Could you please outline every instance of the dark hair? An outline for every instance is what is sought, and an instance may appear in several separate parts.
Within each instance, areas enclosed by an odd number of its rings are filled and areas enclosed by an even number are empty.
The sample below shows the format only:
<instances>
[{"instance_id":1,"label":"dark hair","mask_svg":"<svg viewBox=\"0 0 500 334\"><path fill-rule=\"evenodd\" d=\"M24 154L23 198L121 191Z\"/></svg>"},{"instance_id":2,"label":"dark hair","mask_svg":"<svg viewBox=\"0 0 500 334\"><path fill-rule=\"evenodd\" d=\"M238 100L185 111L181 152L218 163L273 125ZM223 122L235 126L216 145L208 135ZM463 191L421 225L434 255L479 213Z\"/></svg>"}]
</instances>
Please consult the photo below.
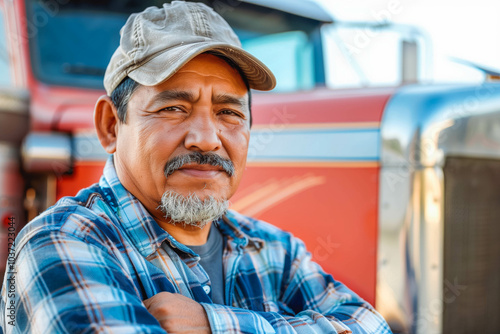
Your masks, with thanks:
<instances>
[{"instance_id":1,"label":"dark hair","mask_svg":"<svg viewBox=\"0 0 500 334\"><path fill-rule=\"evenodd\" d=\"M121 122L124 123L126 122L126 116L128 104L131 97L140 84L135 81L127 76L115 89L111 94L110 98L117 109L118 117ZM250 127L252 126L251 97L251 90L248 81L238 65L229 58L215 51L209 51L205 53L207 53L218 57L222 59L232 67L238 71L243 80L248 92L248 105L250 113Z\"/></svg>"},{"instance_id":2,"label":"dark hair","mask_svg":"<svg viewBox=\"0 0 500 334\"><path fill-rule=\"evenodd\" d=\"M115 89L111 94L110 98L117 109L118 118L122 123L126 123L126 116L128 104L130 99L132 95L135 91L140 85L135 81L127 76Z\"/></svg>"}]
</instances>

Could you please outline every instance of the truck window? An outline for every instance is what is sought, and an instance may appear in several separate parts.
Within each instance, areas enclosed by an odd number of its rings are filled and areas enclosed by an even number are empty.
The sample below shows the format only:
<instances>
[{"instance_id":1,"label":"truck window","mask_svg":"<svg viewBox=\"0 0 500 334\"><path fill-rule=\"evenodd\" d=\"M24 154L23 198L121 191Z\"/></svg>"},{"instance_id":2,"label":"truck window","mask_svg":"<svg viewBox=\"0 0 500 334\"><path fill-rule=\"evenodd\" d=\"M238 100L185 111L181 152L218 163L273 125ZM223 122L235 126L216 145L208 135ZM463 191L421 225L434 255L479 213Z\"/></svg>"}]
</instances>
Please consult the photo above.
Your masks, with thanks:
<instances>
[{"instance_id":1,"label":"truck window","mask_svg":"<svg viewBox=\"0 0 500 334\"><path fill-rule=\"evenodd\" d=\"M273 72L278 79L275 91L293 91L310 89L314 87L314 67L313 48L306 34L301 31L292 31L260 37L242 41L243 47L248 51L264 62Z\"/></svg>"},{"instance_id":2,"label":"truck window","mask_svg":"<svg viewBox=\"0 0 500 334\"><path fill-rule=\"evenodd\" d=\"M5 24L3 12L0 8L0 86L6 86L10 85L11 81L11 76L9 56L7 48L7 44Z\"/></svg>"},{"instance_id":3,"label":"truck window","mask_svg":"<svg viewBox=\"0 0 500 334\"><path fill-rule=\"evenodd\" d=\"M103 78L108 61L119 43L119 29L126 23L127 15L122 14L95 10L91 8L87 9L69 5L61 5L53 14L45 7L43 2L35 1L30 1L28 21L32 21L30 36L30 48L33 71L36 77L43 82L56 85L85 87L103 89ZM36 25L37 20L44 22L39 18L45 18L46 24L42 25Z\"/></svg>"},{"instance_id":4,"label":"truck window","mask_svg":"<svg viewBox=\"0 0 500 334\"><path fill-rule=\"evenodd\" d=\"M55 85L84 87L102 89L103 85L102 80L108 61L119 43L119 30L124 24L130 13L140 11L149 6L161 6L164 1L156 0L141 1L137 0L120 1L70 0L56 6L47 6L46 2L35 0L26 0L33 74L42 82ZM311 37L312 33L318 31L321 22L287 13L272 10L240 2L232 2L222 6L223 2L219 0L218 5L214 7L228 22L239 36L244 47L266 63L275 73L278 83L277 90L282 91L304 90L315 86L314 59L313 52L320 50L317 39Z\"/></svg>"}]
</instances>

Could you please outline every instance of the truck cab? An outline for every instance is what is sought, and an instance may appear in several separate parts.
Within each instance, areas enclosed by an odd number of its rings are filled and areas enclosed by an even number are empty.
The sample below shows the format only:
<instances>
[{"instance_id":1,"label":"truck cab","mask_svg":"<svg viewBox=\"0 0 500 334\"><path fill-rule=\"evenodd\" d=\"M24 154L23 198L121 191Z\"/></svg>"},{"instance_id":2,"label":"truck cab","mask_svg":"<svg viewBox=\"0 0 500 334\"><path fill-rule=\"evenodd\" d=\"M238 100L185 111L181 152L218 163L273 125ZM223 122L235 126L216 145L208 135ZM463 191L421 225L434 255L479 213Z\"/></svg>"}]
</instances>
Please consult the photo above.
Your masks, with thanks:
<instances>
[{"instance_id":1,"label":"truck cab","mask_svg":"<svg viewBox=\"0 0 500 334\"><path fill-rule=\"evenodd\" d=\"M232 199L232 209L269 222L302 238L317 263L377 308L397 333L468 333L474 331L493 333L500 331L500 323L494 315L500 312L500 292L498 286L500 249L498 245L500 210L496 209L500 200L500 84L492 81L477 85L443 85L419 83L415 68L418 43L401 43L401 64L409 76L392 85L343 89L327 88L327 66L336 66L335 62L327 58L322 30L326 26L350 26L336 21L311 1L203 0L224 17L240 37L243 47L265 62L277 76L278 86L274 92L253 94L253 122L247 169L238 191ZM102 80L107 63L119 42L119 30L129 15L151 5L160 5L165 1L0 0L0 46L6 45L0 59L0 134L0 217L4 223L0 230L1 245L7 245L13 216L17 231L31 219L60 198L98 181L107 156L95 134L92 115L95 102L104 92ZM11 248L2 246L0 266L2 272Z\"/></svg>"}]
</instances>

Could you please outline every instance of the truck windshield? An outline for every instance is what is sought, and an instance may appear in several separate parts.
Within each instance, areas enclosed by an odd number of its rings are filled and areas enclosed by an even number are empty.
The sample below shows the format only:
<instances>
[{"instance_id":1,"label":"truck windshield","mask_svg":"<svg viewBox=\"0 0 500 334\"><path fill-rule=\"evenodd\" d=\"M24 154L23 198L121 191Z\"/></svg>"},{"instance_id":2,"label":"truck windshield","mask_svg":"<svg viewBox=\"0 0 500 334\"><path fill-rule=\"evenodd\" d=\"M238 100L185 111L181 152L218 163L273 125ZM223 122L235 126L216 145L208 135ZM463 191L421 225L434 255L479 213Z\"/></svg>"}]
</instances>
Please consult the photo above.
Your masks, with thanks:
<instances>
[{"instance_id":1,"label":"truck windshield","mask_svg":"<svg viewBox=\"0 0 500 334\"><path fill-rule=\"evenodd\" d=\"M103 89L102 79L108 62L119 43L119 30L124 24L130 13L140 11L149 6L162 6L163 1L150 0L146 1L133 0L121 1L71 0L53 0L47 1L27 0L28 32L33 72L38 79L46 84ZM286 13L257 6L242 2L232 0L227 2L216 1L213 6L232 26L241 39L243 47L259 58L273 70L278 80L277 91L292 91L312 88L315 84L315 71L323 70L322 65L315 69L315 52L321 51L321 38L314 35L319 32L320 22Z\"/></svg>"}]
</instances>

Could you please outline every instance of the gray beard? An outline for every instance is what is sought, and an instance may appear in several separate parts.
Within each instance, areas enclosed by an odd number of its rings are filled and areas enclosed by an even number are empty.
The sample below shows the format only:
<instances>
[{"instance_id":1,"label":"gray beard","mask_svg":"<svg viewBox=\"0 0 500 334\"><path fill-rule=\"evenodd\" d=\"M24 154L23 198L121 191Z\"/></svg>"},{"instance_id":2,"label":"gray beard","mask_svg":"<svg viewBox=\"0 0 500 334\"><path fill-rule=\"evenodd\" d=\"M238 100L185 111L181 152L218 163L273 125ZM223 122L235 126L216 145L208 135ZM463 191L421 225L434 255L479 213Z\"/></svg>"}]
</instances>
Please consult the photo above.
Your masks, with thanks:
<instances>
[{"instance_id":1,"label":"gray beard","mask_svg":"<svg viewBox=\"0 0 500 334\"><path fill-rule=\"evenodd\" d=\"M227 210L229 205L229 200L217 199L211 196L202 201L196 194L192 193L185 197L173 191L167 191L162 195L161 202L158 208L164 213L166 218L170 219L170 223L174 224L183 223L181 224L202 228L208 223L217 220L222 217Z\"/></svg>"}]
</instances>

